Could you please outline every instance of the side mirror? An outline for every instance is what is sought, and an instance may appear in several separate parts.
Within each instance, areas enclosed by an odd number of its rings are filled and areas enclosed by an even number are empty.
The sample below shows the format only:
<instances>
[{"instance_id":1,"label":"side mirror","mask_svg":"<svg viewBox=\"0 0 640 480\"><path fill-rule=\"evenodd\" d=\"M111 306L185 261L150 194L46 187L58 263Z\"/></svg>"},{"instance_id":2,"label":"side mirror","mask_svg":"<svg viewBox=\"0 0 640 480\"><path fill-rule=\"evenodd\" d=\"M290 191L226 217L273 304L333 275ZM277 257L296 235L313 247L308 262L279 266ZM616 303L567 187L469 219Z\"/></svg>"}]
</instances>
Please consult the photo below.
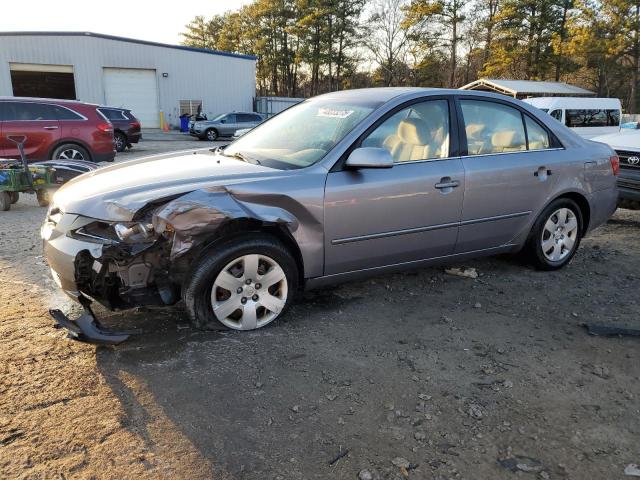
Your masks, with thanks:
<instances>
[{"instance_id":1,"label":"side mirror","mask_svg":"<svg viewBox=\"0 0 640 480\"><path fill-rule=\"evenodd\" d=\"M224 118L220 120L220 123L224 123L223 124L227 122L228 121Z\"/></svg>"},{"instance_id":2,"label":"side mirror","mask_svg":"<svg viewBox=\"0 0 640 480\"><path fill-rule=\"evenodd\" d=\"M346 161L345 166L358 169L363 168L389 168L393 167L394 163L393 159L389 151L383 148L365 147L364 147L353 150Z\"/></svg>"}]
</instances>

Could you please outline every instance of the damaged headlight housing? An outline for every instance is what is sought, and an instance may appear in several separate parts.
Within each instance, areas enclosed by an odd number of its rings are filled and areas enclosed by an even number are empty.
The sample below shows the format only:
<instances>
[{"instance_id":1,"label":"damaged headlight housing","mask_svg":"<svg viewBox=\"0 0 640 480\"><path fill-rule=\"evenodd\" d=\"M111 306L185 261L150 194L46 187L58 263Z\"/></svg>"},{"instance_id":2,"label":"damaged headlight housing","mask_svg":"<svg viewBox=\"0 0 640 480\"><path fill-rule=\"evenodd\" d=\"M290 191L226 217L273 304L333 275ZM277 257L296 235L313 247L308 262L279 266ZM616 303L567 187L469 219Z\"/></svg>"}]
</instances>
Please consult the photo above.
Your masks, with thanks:
<instances>
[{"instance_id":1,"label":"damaged headlight housing","mask_svg":"<svg viewBox=\"0 0 640 480\"><path fill-rule=\"evenodd\" d=\"M113 223L101 221L96 221L88 224L71 232L72 236L82 240L103 243L125 243L130 244L145 243L155 240L157 236L151 223L139 222L123 222Z\"/></svg>"}]
</instances>

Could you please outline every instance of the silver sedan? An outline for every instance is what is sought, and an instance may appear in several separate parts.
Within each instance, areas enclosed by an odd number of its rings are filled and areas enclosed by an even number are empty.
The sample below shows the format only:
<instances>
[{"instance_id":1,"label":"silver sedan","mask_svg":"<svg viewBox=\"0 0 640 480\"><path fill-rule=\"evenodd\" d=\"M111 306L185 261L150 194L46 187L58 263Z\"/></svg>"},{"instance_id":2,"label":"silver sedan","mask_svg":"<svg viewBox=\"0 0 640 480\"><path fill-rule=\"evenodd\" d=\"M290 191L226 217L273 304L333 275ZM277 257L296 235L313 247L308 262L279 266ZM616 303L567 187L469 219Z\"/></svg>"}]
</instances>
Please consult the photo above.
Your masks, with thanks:
<instances>
[{"instance_id":1,"label":"silver sedan","mask_svg":"<svg viewBox=\"0 0 640 480\"><path fill-rule=\"evenodd\" d=\"M616 208L618 160L611 147L585 140L544 113L520 101L490 93L432 89L386 88L337 92L309 99L266 121L224 149L140 159L109 166L69 182L57 192L42 231L46 258L61 289L87 305L89 298L115 309L148 304L173 304L181 299L194 324L199 327L225 326L232 329L251 330L265 326L284 313L299 288L310 288L367 276L490 255L523 251L536 269L553 270L566 266L574 255L582 237L607 220Z\"/></svg>"}]
</instances>

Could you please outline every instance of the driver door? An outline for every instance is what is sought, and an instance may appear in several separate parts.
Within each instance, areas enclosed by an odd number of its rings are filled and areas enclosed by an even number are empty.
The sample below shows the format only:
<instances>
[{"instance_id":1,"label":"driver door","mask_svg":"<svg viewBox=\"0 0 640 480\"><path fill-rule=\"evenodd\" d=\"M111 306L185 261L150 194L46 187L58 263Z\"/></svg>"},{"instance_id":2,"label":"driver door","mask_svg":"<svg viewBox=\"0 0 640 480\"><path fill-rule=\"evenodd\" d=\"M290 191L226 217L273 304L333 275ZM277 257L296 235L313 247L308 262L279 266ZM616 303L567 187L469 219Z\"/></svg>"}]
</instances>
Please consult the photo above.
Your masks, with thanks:
<instances>
[{"instance_id":1,"label":"driver door","mask_svg":"<svg viewBox=\"0 0 640 480\"><path fill-rule=\"evenodd\" d=\"M458 136L452 129L452 110L448 99L440 98L417 102L393 112L363 139L356 146L386 148L394 158L394 168L379 169L365 168L355 170L343 169L329 173L325 189L325 275L334 274L405 263L449 255L454 252L462 207L464 187L464 172L461 160L457 155L457 142L450 142Z\"/></svg>"}]
</instances>

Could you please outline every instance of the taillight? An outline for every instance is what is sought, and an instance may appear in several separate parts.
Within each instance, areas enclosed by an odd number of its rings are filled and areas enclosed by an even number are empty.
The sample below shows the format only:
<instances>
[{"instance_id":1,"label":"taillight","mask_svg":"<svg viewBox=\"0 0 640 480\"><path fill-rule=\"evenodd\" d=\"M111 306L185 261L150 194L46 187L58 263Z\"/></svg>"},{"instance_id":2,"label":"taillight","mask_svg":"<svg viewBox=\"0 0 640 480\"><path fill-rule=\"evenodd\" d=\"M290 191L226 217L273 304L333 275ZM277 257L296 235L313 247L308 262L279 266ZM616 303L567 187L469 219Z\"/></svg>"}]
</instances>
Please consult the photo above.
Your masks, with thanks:
<instances>
[{"instance_id":1,"label":"taillight","mask_svg":"<svg viewBox=\"0 0 640 480\"><path fill-rule=\"evenodd\" d=\"M113 132L113 128L111 124L109 123L101 123L97 125L97 129L102 132L107 133L111 133Z\"/></svg>"},{"instance_id":2,"label":"taillight","mask_svg":"<svg viewBox=\"0 0 640 480\"><path fill-rule=\"evenodd\" d=\"M616 155L610 157L610 160L612 172L615 177L619 174L620 168L619 157Z\"/></svg>"},{"instance_id":3,"label":"taillight","mask_svg":"<svg viewBox=\"0 0 640 480\"><path fill-rule=\"evenodd\" d=\"M140 128L141 125L139 121L135 121L130 123L131 127L138 128Z\"/></svg>"}]
</instances>

